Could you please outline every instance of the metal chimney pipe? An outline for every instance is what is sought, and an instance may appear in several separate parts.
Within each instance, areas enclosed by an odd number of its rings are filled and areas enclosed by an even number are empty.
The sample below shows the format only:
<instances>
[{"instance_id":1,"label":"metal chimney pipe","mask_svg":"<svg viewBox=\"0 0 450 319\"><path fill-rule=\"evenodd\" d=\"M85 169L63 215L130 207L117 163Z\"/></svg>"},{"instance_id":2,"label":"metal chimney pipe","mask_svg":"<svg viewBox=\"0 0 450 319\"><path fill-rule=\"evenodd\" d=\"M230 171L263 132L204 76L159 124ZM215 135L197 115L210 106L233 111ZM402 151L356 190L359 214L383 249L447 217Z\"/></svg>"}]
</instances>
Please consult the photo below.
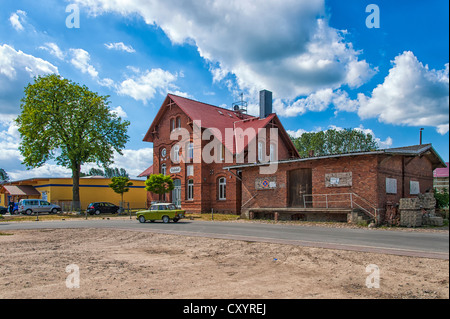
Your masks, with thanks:
<instances>
[{"instance_id":1,"label":"metal chimney pipe","mask_svg":"<svg viewBox=\"0 0 450 319\"><path fill-rule=\"evenodd\" d=\"M260 90L260 117L261 119L265 118L272 113L272 92L266 90L262 90L261 92Z\"/></svg>"}]
</instances>

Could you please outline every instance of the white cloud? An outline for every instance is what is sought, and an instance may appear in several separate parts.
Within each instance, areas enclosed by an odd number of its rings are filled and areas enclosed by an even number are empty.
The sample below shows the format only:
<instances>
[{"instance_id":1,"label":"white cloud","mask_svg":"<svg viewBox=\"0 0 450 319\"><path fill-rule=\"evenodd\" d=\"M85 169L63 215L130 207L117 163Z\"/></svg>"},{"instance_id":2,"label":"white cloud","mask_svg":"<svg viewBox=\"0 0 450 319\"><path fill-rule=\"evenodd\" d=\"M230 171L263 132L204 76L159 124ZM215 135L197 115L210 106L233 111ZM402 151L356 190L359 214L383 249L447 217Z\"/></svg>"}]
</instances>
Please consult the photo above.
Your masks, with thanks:
<instances>
[{"instance_id":1,"label":"white cloud","mask_svg":"<svg viewBox=\"0 0 450 319\"><path fill-rule=\"evenodd\" d=\"M117 107L112 109L110 112L117 115L118 116L122 118L127 118L128 116L126 112L125 112L121 106L117 106Z\"/></svg>"},{"instance_id":2,"label":"white cloud","mask_svg":"<svg viewBox=\"0 0 450 319\"><path fill-rule=\"evenodd\" d=\"M12 13L9 19L10 22L13 27L16 31L23 31L24 29L23 23L24 23L27 13L21 10L17 10L15 13Z\"/></svg>"},{"instance_id":3,"label":"white cloud","mask_svg":"<svg viewBox=\"0 0 450 319\"><path fill-rule=\"evenodd\" d=\"M123 150L123 155L115 154L114 159L114 163L112 167L124 168L130 176L130 178L135 178L152 164L153 160L153 148L144 148L140 149L134 150L131 149Z\"/></svg>"},{"instance_id":4,"label":"white cloud","mask_svg":"<svg viewBox=\"0 0 450 319\"><path fill-rule=\"evenodd\" d=\"M23 96L24 87L29 83L34 76L43 75L54 73L58 74L58 68L49 62L25 53L21 51L17 51L12 47L6 44L0 45L0 97L1 113L17 113L19 110L20 100Z\"/></svg>"},{"instance_id":5,"label":"white cloud","mask_svg":"<svg viewBox=\"0 0 450 319\"><path fill-rule=\"evenodd\" d=\"M270 0L256 2L249 0L219 0L208 2L172 0L163 1L151 0L147 1L135 0L74 0L79 4L86 6L90 9L92 14L101 14L105 12L117 12L123 15L140 14L148 24L158 25L175 44L189 43L197 46L199 54L211 64L210 70L215 82L225 80L229 74L234 75L238 88L248 90L251 96L265 87L284 99L294 100L301 95L306 95L330 88L334 90L345 84L354 87L358 87L373 76L376 70L371 68L367 62L358 58L361 52L355 50L351 44L345 41L345 32L331 28L323 17L325 13L325 0Z\"/></svg>"},{"instance_id":6,"label":"white cloud","mask_svg":"<svg viewBox=\"0 0 450 319\"><path fill-rule=\"evenodd\" d=\"M39 48L47 51L52 55L61 60L64 60L65 56L65 54L59 47L56 43L45 43L44 45L39 47Z\"/></svg>"},{"instance_id":7,"label":"white cloud","mask_svg":"<svg viewBox=\"0 0 450 319\"><path fill-rule=\"evenodd\" d=\"M27 170L20 170L18 169L14 170L10 170L7 172L11 179L12 180L20 180L32 178L49 177L62 177L71 178L72 174L71 170L56 164L45 163L44 165L40 167Z\"/></svg>"},{"instance_id":8,"label":"white cloud","mask_svg":"<svg viewBox=\"0 0 450 319\"><path fill-rule=\"evenodd\" d=\"M21 160L21 156L18 148L20 144L20 135L18 131L18 127L14 121L14 119L18 116L10 114L0 114L0 161L8 161Z\"/></svg>"},{"instance_id":9,"label":"white cloud","mask_svg":"<svg viewBox=\"0 0 450 319\"><path fill-rule=\"evenodd\" d=\"M144 72L140 72L136 75L130 77L118 84L117 89L118 94L130 96L136 100L141 101L146 104L148 100L153 98L157 92L164 95L169 91L177 90L177 87L173 84L177 79L177 75L158 68L158 69L147 70Z\"/></svg>"},{"instance_id":10,"label":"white cloud","mask_svg":"<svg viewBox=\"0 0 450 319\"><path fill-rule=\"evenodd\" d=\"M381 122L395 125L418 126L434 126L440 134L444 134L448 132L449 124L449 64L445 64L445 69L439 70L430 70L428 66L423 64L416 58L412 52L406 51L395 58L391 69L383 84L378 85L372 92L370 97L360 94L358 96L359 107L358 112L359 116L363 119L372 118L378 118Z\"/></svg>"},{"instance_id":11,"label":"white cloud","mask_svg":"<svg viewBox=\"0 0 450 319\"><path fill-rule=\"evenodd\" d=\"M131 46L126 45L122 42L117 42L119 43L105 43L105 47L110 50L114 49L115 50L124 51L129 53L133 53L136 52L134 48Z\"/></svg>"},{"instance_id":12,"label":"white cloud","mask_svg":"<svg viewBox=\"0 0 450 319\"><path fill-rule=\"evenodd\" d=\"M98 77L98 73L95 68L95 67L90 64L90 56L88 52L82 49L70 49L70 52L72 56L72 59L70 60L71 64L81 71L82 73L86 73L90 75L93 79Z\"/></svg>"}]
</instances>

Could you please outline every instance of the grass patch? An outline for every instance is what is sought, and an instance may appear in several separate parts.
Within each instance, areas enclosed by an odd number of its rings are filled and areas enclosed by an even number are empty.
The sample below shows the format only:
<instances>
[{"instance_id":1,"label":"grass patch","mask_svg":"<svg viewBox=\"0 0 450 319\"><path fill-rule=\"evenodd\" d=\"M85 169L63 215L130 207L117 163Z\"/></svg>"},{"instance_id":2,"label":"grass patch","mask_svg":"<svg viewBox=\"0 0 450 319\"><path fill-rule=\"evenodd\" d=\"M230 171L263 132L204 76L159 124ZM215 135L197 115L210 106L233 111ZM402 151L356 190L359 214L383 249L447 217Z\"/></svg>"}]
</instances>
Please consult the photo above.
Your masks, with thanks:
<instances>
[{"instance_id":1,"label":"grass patch","mask_svg":"<svg viewBox=\"0 0 450 319\"><path fill-rule=\"evenodd\" d=\"M6 233L0 232L0 236L9 236L14 234L11 233Z\"/></svg>"},{"instance_id":2,"label":"grass patch","mask_svg":"<svg viewBox=\"0 0 450 319\"><path fill-rule=\"evenodd\" d=\"M214 216L212 219L212 214L186 214L186 218L204 221L213 221L211 220L218 221L232 221L240 219L240 215L224 214L214 214Z\"/></svg>"}]
</instances>

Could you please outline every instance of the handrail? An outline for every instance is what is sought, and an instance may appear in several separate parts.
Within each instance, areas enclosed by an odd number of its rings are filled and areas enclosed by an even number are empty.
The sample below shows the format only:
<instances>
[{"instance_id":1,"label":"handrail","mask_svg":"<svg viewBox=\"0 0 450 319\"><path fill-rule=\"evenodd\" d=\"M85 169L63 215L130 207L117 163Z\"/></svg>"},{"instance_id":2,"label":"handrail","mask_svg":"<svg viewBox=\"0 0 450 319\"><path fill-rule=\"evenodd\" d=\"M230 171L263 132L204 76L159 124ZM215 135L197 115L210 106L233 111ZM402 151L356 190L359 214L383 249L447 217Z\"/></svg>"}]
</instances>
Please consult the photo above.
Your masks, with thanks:
<instances>
[{"instance_id":1,"label":"handrail","mask_svg":"<svg viewBox=\"0 0 450 319\"><path fill-rule=\"evenodd\" d=\"M378 222L378 215L379 209L373 204L366 199L355 193L336 193L334 194L304 194L303 197L304 207L306 208L307 202L308 204L319 203L325 203L328 209L330 203L336 203L349 202L352 209L356 206L375 219L376 222ZM310 201L305 201L308 196L313 198L316 196L325 196L325 201L314 201L313 199ZM333 196L349 196L349 200L329 200L329 197ZM364 203L362 205L356 202L357 199L361 200ZM370 207L368 208L363 206L364 204ZM373 210L373 213L370 211Z\"/></svg>"}]
</instances>

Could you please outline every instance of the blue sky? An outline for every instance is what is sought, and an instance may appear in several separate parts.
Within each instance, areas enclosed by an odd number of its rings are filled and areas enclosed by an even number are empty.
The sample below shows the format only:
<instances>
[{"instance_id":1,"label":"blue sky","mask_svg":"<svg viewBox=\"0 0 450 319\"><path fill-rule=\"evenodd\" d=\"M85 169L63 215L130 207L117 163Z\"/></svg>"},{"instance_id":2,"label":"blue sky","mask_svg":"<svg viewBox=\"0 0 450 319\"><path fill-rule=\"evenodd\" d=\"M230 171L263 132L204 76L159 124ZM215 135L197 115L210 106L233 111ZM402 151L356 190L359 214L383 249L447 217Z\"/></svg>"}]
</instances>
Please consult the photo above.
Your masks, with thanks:
<instances>
[{"instance_id":1,"label":"blue sky","mask_svg":"<svg viewBox=\"0 0 450 319\"><path fill-rule=\"evenodd\" d=\"M23 89L35 75L57 73L104 95L110 95L111 108L131 122L129 133L131 138L122 156L115 156L116 165L136 176L152 163L152 145L141 141L168 92L229 108L242 92L249 103L249 113L257 114L258 92L265 88L274 92L274 108L288 132L298 137L301 133L336 128L357 128L374 135L382 148L419 144L419 128L424 127L424 143L431 143L446 162L449 158L449 14L448 1L320 0L251 1L247 0L186 1L94 0L42 0L2 0L0 10L0 164L14 180L34 176L70 176L70 172L50 162L39 168L28 171L21 163L21 156L17 149L21 139L12 120L18 115ZM371 13L365 10L369 4L377 4L380 14L380 28L367 28L366 19ZM79 28L68 28L66 19L77 12L66 9L70 4L79 9ZM86 165L82 168L86 171L93 165Z\"/></svg>"}]
</instances>

